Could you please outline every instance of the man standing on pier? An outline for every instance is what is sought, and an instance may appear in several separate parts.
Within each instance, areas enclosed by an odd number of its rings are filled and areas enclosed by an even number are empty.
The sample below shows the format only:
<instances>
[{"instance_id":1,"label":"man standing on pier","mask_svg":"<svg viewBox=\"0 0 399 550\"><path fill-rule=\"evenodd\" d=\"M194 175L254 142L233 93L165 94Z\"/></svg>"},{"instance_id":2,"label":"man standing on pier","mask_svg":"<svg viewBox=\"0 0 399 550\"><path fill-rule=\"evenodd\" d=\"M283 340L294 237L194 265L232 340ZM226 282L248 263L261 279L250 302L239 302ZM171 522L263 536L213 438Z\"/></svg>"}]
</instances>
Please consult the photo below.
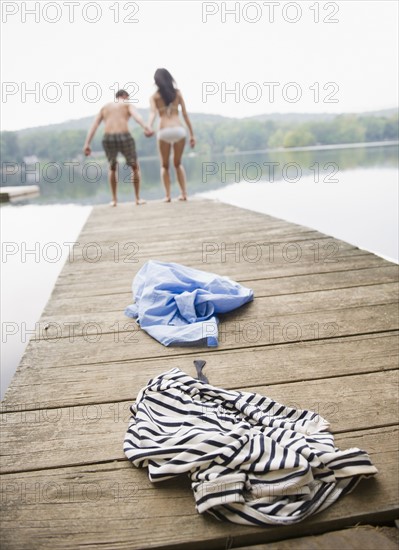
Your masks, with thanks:
<instances>
[{"instance_id":1,"label":"man standing on pier","mask_svg":"<svg viewBox=\"0 0 399 550\"><path fill-rule=\"evenodd\" d=\"M127 102L129 95L127 91L123 90L119 90L116 94L116 101L106 104L100 111L96 117L89 131L85 142L83 151L86 156L91 155L91 149L90 144L101 122L104 121L105 125L105 131L102 142L109 164L109 179L112 196L111 206L117 206L117 182L118 184L117 171L118 167L117 158L118 152L121 152L125 158L127 166L131 167L132 173L132 180L134 188L136 205L144 204L146 202L140 199L140 169L136 152L135 142L129 131L128 122L131 116L143 129L144 133L147 137L153 136L153 132L149 127L145 125L144 121L131 104Z\"/></svg>"}]
</instances>

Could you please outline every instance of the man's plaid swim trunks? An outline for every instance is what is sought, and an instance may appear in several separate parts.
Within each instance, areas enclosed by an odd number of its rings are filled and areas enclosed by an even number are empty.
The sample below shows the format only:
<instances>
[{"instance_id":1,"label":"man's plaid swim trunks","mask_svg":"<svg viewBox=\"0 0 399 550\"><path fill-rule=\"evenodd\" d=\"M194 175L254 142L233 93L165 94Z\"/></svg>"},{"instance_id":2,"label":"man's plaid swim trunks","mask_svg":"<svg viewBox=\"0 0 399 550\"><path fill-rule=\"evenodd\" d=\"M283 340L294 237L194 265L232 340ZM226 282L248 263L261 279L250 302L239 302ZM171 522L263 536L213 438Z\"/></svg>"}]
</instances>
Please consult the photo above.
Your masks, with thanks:
<instances>
[{"instance_id":1,"label":"man's plaid swim trunks","mask_svg":"<svg viewBox=\"0 0 399 550\"><path fill-rule=\"evenodd\" d=\"M127 165L132 167L136 165L137 161L135 142L130 133L121 133L109 134L105 133L103 137L102 144L106 154L111 169L115 169L117 165L117 157L119 151L124 155Z\"/></svg>"}]
</instances>

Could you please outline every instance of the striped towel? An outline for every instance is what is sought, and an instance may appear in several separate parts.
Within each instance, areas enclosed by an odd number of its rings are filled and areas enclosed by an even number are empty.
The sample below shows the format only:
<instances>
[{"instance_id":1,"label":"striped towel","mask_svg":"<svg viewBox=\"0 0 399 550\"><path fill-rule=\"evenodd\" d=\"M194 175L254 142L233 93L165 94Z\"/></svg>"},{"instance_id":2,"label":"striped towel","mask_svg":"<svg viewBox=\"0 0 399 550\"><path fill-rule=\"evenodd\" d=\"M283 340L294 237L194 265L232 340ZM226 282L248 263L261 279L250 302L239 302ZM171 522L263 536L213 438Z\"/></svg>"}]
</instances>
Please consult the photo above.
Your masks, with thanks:
<instances>
[{"instance_id":1,"label":"striped towel","mask_svg":"<svg viewBox=\"0 0 399 550\"><path fill-rule=\"evenodd\" d=\"M148 467L149 477L152 482L159 482L184 473L190 476L198 513L208 512L219 519L247 525L293 524L328 507L341 495L350 492L362 477L377 473L366 452L355 448L341 451L334 446L333 435L328 431L329 423L314 412L287 407L259 394L246 392L225 390L202 382L175 368L149 381L148 385L140 391L136 401L131 407L132 414L124 443L124 451L128 459L137 467Z\"/></svg>"}]
</instances>

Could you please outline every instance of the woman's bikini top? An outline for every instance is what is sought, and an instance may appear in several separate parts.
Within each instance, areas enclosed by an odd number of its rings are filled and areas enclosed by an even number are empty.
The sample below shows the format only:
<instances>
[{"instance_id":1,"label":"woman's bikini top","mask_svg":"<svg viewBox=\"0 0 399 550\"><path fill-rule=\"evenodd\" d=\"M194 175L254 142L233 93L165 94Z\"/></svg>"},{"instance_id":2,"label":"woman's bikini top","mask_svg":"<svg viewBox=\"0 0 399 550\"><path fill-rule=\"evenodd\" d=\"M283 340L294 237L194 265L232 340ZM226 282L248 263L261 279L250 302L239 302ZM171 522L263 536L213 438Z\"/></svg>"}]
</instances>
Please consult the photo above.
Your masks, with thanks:
<instances>
[{"instance_id":1,"label":"woman's bikini top","mask_svg":"<svg viewBox=\"0 0 399 550\"><path fill-rule=\"evenodd\" d=\"M178 115L178 109L179 101L177 97L177 95L175 99L175 100L167 106L165 105L158 107L157 107L160 114L160 115L164 113L169 117L171 117L173 112ZM177 104L176 102L177 99Z\"/></svg>"}]
</instances>

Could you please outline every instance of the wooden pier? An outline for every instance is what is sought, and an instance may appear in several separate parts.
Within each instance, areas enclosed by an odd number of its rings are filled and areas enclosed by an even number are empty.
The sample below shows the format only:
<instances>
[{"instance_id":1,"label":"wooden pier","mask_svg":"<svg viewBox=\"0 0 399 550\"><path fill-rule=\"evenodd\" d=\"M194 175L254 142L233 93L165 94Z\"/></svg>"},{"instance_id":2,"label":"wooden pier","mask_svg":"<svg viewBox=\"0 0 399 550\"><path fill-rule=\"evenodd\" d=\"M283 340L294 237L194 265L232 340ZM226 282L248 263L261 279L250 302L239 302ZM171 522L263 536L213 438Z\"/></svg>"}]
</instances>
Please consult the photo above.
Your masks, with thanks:
<instances>
[{"instance_id":1,"label":"wooden pier","mask_svg":"<svg viewBox=\"0 0 399 550\"><path fill-rule=\"evenodd\" d=\"M23 200L29 198L34 198L40 195L40 189L38 185L29 185L27 186L10 186L0 187L0 202L15 202L19 200Z\"/></svg>"},{"instance_id":2,"label":"wooden pier","mask_svg":"<svg viewBox=\"0 0 399 550\"><path fill-rule=\"evenodd\" d=\"M290 539L328 533L360 524L382 525L398 517L398 267L380 257L313 230L261 214L210 201L194 200L184 203L152 203L139 207L124 203L116 208L95 206L60 277L2 403L2 545L3 549L145 549L149 548L216 549L247 547L278 548L271 542L285 540L284 548L290 548ZM194 359L206 359L205 373L212 385L260 392L284 404L313 409L331 422L337 445L342 449L354 446L367 450L380 473L374 478L362 480L354 492L337 501L327 510L295 526L260 528L219 522L210 516L197 514L188 478L176 479L153 485L148 479L146 469L135 469L125 458L122 447L131 405L140 389L152 377L176 366L195 377ZM254 289L255 300L221 319L219 348L164 347L144 333L122 311L132 302L131 285L135 273L149 259L172 261L224 275ZM292 541L292 548L302 548L298 542ZM372 533L361 540L372 540Z\"/></svg>"}]
</instances>

